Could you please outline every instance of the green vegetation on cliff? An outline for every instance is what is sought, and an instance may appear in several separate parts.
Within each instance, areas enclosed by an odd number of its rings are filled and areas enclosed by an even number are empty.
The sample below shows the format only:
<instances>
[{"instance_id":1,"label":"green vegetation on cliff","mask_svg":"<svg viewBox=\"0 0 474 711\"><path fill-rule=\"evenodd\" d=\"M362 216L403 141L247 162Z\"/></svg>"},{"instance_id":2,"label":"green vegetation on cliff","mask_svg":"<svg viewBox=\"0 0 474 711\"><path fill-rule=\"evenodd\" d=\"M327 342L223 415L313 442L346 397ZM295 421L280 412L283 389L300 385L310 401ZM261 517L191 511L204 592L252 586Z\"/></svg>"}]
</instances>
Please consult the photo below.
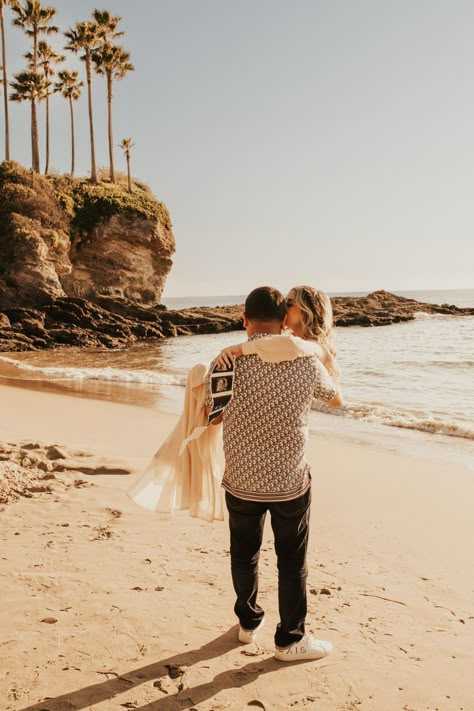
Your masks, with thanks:
<instances>
[{"instance_id":1,"label":"green vegetation on cliff","mask_svg":"<svg viewBox=\"0 0 474 711\"><path fill-rule=\"evenodd\" d=\"M0 166L0 233L9 232L12 212L40 222L42 226L71 232L72 239L75 231L91 231L96 225L109 220L115 214L125 214L133 218L155 219L167 228L171 227L170 217L165 204L156 200L149 188L136 182L134 192L130 193L124 184L105 181L95 184L86 179L58 175L40 176L29 171L13 161L4 161Z\"/></svg>"},{"instance_id":2,"label":"green vegetation on cliff","mask_svg":"<svg viewBox=\"0 0 474 711\"><path fill-rule=\"evenodd\" d=\"M157 201L149 189L136 183L134 192L130 193L125 185L108 181L93 184L90 180L72 178L68 176L51 176L49 180L58 201L70 216L72 226L81 231L89 231L98 223L108 220L115 214L128 214L131 218L140 217L161 222L165 227L170 228L171 224L168 211L164 203Z\"/></svg>"}]
</instances>

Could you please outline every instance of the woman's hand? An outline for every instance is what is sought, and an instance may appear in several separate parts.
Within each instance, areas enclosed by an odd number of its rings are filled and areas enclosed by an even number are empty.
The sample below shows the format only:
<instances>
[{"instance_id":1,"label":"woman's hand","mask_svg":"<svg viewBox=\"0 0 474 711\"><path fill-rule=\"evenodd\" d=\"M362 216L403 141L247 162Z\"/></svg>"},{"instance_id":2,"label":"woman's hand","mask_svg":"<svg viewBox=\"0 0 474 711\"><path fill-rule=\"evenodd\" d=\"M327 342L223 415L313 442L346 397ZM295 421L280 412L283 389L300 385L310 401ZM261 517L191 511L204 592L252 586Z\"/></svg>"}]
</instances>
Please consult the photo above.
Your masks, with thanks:
<instances>
[{"instance_id":1,"label":"woman's hand","mask_svg":"<svg viewBox=\"0 0 474 711\"><path fill-rule=\"evenodd\" d=\"M231 368L235 359L236 358L241 357L243 353L241 344L237 344L239 345L232 346L222 349L216 359L216 363L220 369Z\"/></svg>"}]
</instances>

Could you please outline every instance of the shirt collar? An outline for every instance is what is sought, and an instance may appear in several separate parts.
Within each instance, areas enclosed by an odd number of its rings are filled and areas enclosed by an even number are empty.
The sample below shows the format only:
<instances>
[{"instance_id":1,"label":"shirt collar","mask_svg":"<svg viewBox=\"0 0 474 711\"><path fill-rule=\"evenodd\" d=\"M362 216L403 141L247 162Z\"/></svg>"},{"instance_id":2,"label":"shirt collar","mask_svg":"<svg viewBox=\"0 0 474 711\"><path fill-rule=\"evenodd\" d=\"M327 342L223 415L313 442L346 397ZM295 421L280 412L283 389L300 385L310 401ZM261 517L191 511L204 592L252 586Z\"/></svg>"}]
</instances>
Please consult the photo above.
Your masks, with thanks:
<instances>
[{"instance_id":1,"label":"shirt collar","mask_svg":"<svg viewBox=\"0 0 474 711\"><path fill-rule=\"evenodd\" d=\"M277 334L265 333L257 333L247 339L249 342L255 340L270 336L274 335L278 335Z\"/></svg>"}]
</instances>

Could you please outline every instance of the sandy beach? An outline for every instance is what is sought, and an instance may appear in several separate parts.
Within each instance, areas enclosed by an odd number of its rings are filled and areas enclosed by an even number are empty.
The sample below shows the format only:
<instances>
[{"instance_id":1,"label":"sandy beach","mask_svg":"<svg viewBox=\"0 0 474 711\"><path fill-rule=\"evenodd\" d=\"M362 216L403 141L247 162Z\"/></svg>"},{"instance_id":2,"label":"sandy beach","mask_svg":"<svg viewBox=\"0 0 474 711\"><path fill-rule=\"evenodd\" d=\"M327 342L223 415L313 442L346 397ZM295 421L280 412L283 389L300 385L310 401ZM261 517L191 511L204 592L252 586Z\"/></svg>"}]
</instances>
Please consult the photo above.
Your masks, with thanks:
<instances>
[{"instance_id":1,"label":"sandy beach","mask_svg":"<svg viewBox=\"0 0 474 711\"><path fill-rule=\"evenodd\" d=\"M28 496L0 506L2 612L0 626L0 699L4 711L93 709L97 711L198 709L202 711L261 709L268 711L304 708L322 711L468 711L473 708L472 666L474 610L472 604L473 476L467 469L418 460L337 439L314 438L310 447L313 478L312 535L309 558L309 629L334 643L335 653L322 661L285 665L273 659L273 628L277 621L276 569L269 525L261 560L261 600L268 622L256 645L243 646L237 642L226 523L206 524L181 511L170 520L139 509L123 494L131 479L141 471L175 421L173 417L147 408L1 385L0 467L37 467L38 479Z\"/></svg>"}]
</instances>

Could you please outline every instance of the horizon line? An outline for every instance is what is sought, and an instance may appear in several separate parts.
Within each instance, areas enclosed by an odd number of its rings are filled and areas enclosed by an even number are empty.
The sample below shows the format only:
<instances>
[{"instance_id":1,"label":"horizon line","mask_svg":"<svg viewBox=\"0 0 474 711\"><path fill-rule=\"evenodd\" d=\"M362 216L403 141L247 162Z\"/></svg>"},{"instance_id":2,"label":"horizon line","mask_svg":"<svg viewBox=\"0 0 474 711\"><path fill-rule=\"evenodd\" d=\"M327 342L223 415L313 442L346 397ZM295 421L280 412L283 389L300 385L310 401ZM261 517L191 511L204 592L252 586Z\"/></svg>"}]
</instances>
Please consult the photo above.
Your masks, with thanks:
<instances>
[{"instance_id":1,"label":"horizon line","mask_svg":"<svg viewBox=\"0 0 474 711\"><path fill-rule=\"evenodd\" d=\"M407 288L399 289L369 289L361 290L339 291L327 291L326 294L333 296L342 296L352 294L367 294L382 290L392 293L410 292L449 291L474 291L474 287L470 286L471 287L461 287L439 288L434 289L430 288L423 288L411 289ZM162 300L166 300L168 298L179 298L183 299L190 298L215 298L237 296L243 296L243 293L237 294L232 293L206 294L197 294L176 295L170 295L162 296Z\"/></svg>"}]
</instances>

